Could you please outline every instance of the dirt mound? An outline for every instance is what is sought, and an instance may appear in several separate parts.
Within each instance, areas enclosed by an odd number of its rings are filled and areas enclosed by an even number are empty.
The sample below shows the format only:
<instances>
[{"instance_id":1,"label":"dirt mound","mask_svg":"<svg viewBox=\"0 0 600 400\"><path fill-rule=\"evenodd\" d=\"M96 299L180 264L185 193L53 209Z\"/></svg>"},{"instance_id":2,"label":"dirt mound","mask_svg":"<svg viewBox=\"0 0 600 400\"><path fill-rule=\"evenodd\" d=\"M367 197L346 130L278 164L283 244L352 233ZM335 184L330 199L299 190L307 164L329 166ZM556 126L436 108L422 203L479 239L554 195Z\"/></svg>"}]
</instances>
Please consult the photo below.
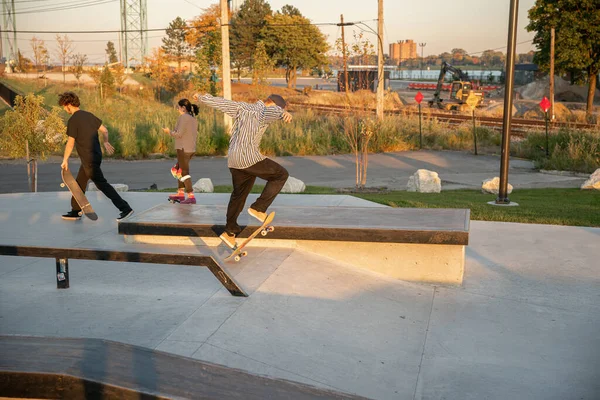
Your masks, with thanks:
<instances>
[{"instance_id":1,"label":"dirt mound","mask_svg":"<svg viewBox=\"0 0 600 400\"><path fill-rule=\"evenodd\" d=\"M585 101L587 97L588 86L582 86L572 85L568 82L560 77L555 77L555 101L567 101L578 102ZM549 97L549 78L548 76L516 89L522 99L533 100L541 100L544 96ZM600 102L600 90L596 90L595 98L595 102Z\"/></svg>"}]
</instances>

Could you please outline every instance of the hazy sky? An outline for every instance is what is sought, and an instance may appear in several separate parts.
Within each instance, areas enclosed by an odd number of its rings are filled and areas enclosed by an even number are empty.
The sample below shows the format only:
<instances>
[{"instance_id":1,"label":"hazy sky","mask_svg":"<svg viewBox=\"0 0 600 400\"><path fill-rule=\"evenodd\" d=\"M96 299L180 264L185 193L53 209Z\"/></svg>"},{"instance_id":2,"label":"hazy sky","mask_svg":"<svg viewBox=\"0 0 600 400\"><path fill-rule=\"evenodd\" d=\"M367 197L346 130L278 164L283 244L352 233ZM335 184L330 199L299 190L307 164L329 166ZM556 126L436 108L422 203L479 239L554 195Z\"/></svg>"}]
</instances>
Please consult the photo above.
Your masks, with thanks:
<instances>
[{"instance_id":1,"label":"hazy sky","mask_svg":"<svg viewBox=\"0 0 600 400\"><path fill-rule=\"evenodd\" d=\"M456 1L440 0L418 1L384 0L385 42L385 53L389 50L388 43L411 38L416 42L425 42L424 55L436 54L456 48L462 48L474 55L480 55L483 50L491 49L506 50L510 0L460 0ZM96 30L120 30L119 0L30 0L26 2L16 1L16 18L17 30L53 31ZM343 13L345 21L366 21L375 31L377 27L377 0L270 0L271 8L276 10L287 4L292 4L314 23L337 23ZM202 9L216 2L207 0L147 0L148 28L164 28L178 16L188 20L201 13ZM118 47L118 34L69 34L76 47L75 52L86 54L91 62L104 62L106 42L111 39ZM519 6L518 41L517 52L524 53L533 49L531 42L533 34L526 32L525 27L528 23L527 11L533 6L536 0L521 0ZM44 39L55 61L54 51L56 46L55 34L18 33L18 46L27 57L32 54L29 41L33 35ZM37 12L42 9L67 5L74 7L82 3L89 3L94 1L102 3L97 5L50 12ZM321 26L322 30L328 37L331 44L341 33L340 28L335 26ZM149 49L159 46L164 32L149 32ZM353 27L346 27L346 38L352 38ZM376 38L374 34L367 34L368 38L374 43Z\"/></svg>"}]
</instances>

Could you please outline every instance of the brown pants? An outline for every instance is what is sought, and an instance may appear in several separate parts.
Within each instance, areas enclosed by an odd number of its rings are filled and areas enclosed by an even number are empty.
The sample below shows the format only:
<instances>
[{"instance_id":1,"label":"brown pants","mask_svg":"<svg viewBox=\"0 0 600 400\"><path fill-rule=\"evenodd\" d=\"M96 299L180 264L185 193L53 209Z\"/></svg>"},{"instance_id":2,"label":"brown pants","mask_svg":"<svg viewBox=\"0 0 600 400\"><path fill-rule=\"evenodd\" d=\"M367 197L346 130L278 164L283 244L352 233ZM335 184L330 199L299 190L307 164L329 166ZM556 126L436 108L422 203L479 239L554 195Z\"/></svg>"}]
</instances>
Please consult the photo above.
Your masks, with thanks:
<instances>
[{"instance_id":1,"label":"brown pants","mask_svg":"<svg viewBox=\"0 0 600 400\"><path fill-rule=\"evenodd\" d=\"M182 171L182 178L189 175L189 167L190 161L194 154L195 153L186 153L181 149L177 149L177 158L179 166ZM182 182L183 181L178 181L178 188L184 188L187 193L193 192L192 182L191 177Z\"/></svg>"}]
</instances>

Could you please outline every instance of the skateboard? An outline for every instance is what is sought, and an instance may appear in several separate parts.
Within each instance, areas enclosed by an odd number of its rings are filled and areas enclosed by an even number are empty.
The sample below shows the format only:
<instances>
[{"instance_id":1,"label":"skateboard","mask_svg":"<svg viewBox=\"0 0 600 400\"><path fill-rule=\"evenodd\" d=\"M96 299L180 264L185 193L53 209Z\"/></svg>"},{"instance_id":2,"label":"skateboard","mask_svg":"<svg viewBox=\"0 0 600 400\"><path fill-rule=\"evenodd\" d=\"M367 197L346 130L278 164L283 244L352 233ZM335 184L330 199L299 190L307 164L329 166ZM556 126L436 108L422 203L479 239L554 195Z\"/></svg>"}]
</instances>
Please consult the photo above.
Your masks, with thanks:
<instances>
[{"instance_id":1,"label":"skateboard","mask_svg":"<svg viewBox=\"0 0 600 400\"><path fill-rule=\"evenodd\" d=\"M271 212L267 217L261 226L257 229L247 238L239 245L235 247L230 255L223 260L228 261L232 259L237 262L240 261L241 257L245 257L248 252L243 250L245 246L255 238L259 233L263 236L266 236L269 232L273 232L275 229L274 227L269 225L273 220L276 212Z\"/></svg>"},{"instance_id":2,"label":"skateboard","mask_svg":"<svg viewBox=\"0 0 600 400\"><path fill-rule=\"evenodd\" d=\"M79 206L80 206L82 211L85 216L94 221L98 220L98 215L96 214L88 200L76 181L71 172L67 169L61 169L61 175L63 182L59 185L64 188L66 186L69 190Z\"/></svg>"}]
</instances>

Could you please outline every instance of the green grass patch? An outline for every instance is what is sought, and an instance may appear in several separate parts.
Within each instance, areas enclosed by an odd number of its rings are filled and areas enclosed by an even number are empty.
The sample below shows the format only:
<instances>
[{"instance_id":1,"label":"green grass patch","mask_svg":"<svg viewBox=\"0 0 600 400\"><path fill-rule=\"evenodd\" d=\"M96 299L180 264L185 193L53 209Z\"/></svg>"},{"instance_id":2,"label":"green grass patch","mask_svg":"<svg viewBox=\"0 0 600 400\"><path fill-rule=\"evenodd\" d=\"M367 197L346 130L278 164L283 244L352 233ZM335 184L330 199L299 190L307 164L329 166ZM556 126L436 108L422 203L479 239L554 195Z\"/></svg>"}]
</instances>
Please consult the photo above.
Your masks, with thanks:
<instances>
[{"instance_id":1,"label":"green grass patch","mask_svg":"<svg viewBox=\"0 0 600 400\"><path fill-rule=\"evenodd\" d=\"M445 191L438 194L397 191L386 194L356 194L357 197L394 207L423 208L460 208L471 209L471 220L526 223L579 226L600 227L600 193L593 191L584 191L577 189L522 189L514 192L509 196L510 200L520 205L515 207L502 207L490 205L486 203L495 200L496 196L482 193L474 190L467 190Z\"/></svg>"}]
</instances>

